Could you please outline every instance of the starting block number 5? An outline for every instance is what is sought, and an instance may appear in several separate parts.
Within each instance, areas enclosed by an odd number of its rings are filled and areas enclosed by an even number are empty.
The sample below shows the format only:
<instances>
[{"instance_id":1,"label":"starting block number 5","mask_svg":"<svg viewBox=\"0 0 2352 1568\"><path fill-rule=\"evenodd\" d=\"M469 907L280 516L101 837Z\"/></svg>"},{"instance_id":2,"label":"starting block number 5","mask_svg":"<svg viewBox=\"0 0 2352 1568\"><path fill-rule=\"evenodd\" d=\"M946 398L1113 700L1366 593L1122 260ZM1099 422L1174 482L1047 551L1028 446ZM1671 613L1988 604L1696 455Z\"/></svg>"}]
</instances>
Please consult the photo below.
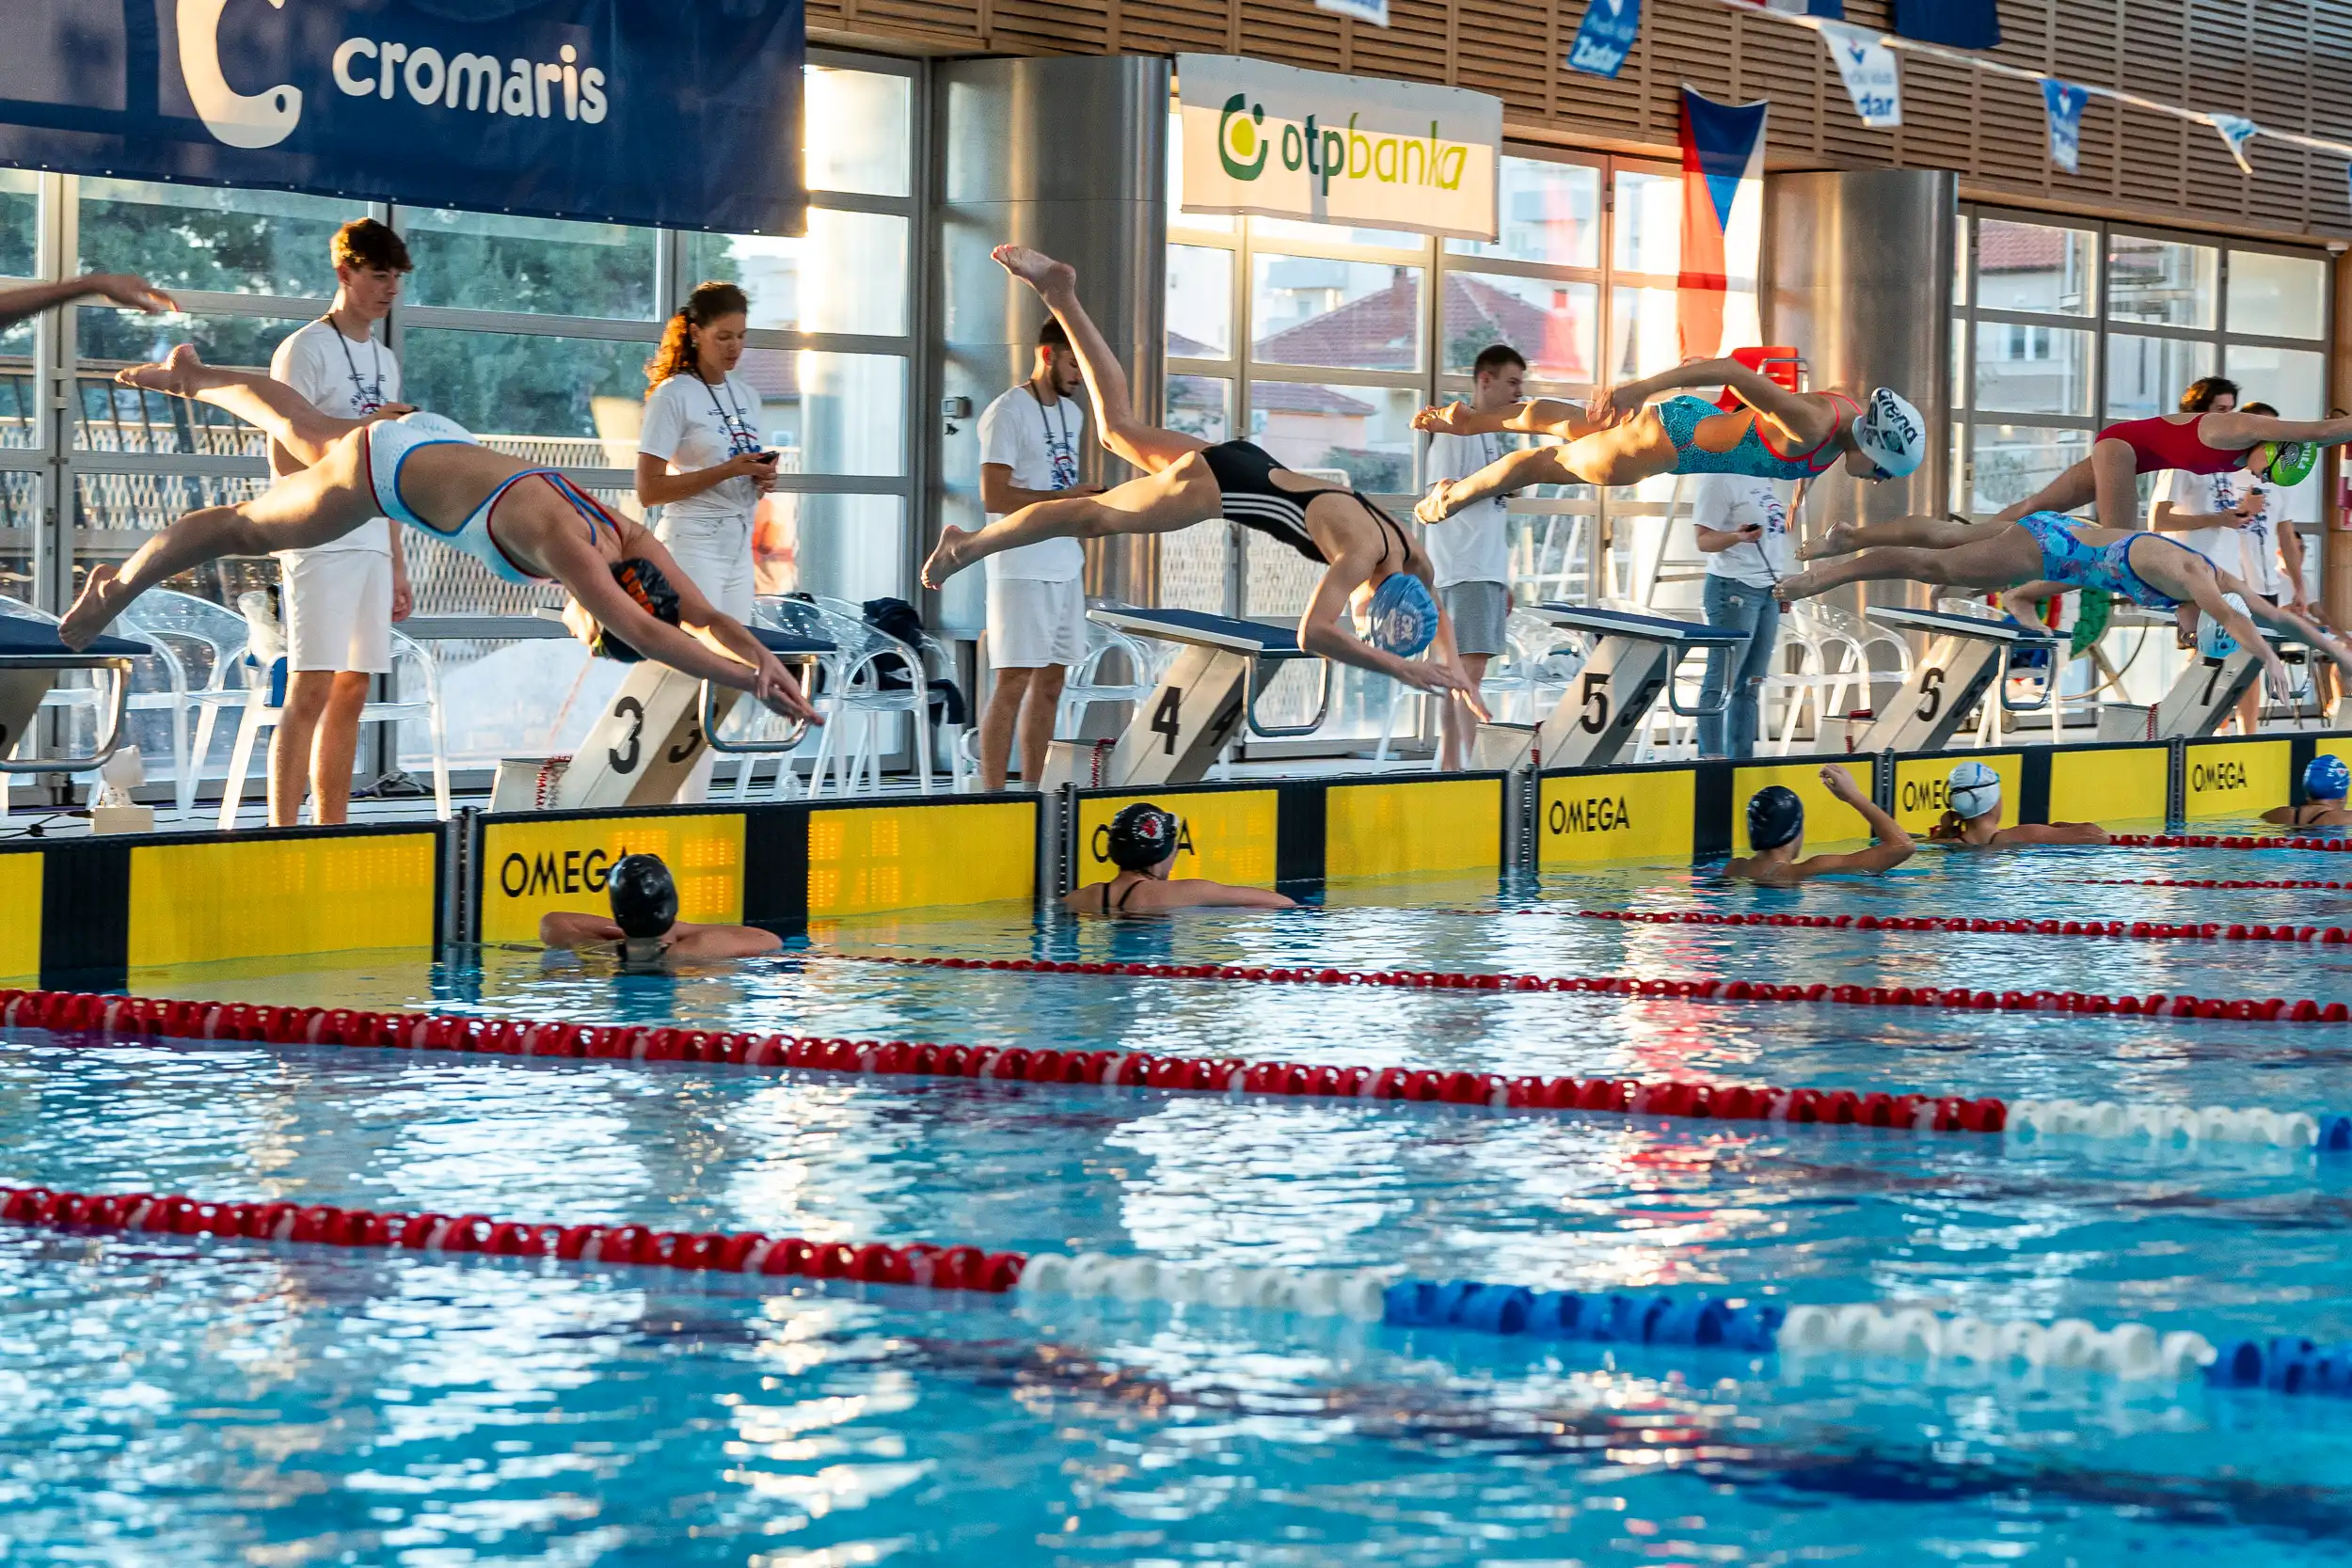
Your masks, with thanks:
<instances>
[{"instance_id":1,"label":"starting block number 5","mask_svg":"<svg viewBox=\"0 0 2352 1568\"><path fill-rule=\"evenodd\" d=\"M1942 710L1947 672L1941 666L1929 666L1920 672L1921 701L1915 710L1915 717L1922 722L1932 721Z\"/></svg>"}]
</instances>

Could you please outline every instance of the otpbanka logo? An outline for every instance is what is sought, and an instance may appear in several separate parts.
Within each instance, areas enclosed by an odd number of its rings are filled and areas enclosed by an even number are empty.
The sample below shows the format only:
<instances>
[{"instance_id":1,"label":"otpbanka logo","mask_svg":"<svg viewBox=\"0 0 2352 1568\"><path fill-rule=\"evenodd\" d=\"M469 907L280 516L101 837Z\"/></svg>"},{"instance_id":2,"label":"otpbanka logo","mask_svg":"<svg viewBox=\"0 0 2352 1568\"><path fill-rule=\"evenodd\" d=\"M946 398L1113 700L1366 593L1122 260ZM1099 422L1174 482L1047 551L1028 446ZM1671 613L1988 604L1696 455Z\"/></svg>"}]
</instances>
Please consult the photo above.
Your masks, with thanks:
<instances>
[{"instance_id":1,"label":"otpbanka logo","mask_svg":"<svg viewBox=\"0 0 2352 1568\"><path fill-rule=\"evenodd\" d=\"M214 136L226 145L243 149L260 149L277 145L294 131L300 118L304 94L294 85L281 84L253 96L237 93L227 82L218 58L218 26L228 0L177 0L177 32L183 80L198 115ZM273 8L282 8L285 0L267 0Z\"/></svg>"},{"instance_id":2,"label":"otpbanka logo","mask_svg":"<svg viewBox=\"0 0 2352 1568\"><path fill-rule=\"evenodd\" d=\"M1218 154L1226 175L1239 181L1254 181L1263 169L1269 149L1261 133L1264 115L1263 105L1247 105L1247 94L1236 93L1224 105L1218 127Z\"/></svg>"},{"instance_id":3,"label":"otpbanka logo","mask_svg":"<svg viewBox=\"0 0 2352 1568\"><path fill-rule=\"evenodd\" d=\"M1279 151L1283 168L1295 172L1303 166L1327 196L1334 179L1459 190L1469 149L1440 138L1438 121L1431 120L1428 137L1357 130L1357 115L1350 114L1345 131L1317 126L1315 115L1279 127ZM1217 152L1224 172L1234 181L1251 182L1262 176L1276 141L1264 133L1265 111L1263 104L1249 103L1246 93L1235 93L1224 104L1218 123Z\"/></svg>"}]
</instances>

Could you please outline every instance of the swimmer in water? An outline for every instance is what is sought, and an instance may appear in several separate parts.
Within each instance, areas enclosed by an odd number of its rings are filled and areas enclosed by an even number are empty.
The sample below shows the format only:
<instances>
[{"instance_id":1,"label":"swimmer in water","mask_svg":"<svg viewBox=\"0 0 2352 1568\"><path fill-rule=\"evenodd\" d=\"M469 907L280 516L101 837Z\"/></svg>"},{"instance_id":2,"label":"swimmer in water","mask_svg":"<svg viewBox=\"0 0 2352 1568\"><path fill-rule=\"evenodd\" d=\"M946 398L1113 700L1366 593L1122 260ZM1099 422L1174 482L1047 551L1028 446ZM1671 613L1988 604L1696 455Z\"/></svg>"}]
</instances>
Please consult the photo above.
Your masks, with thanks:
<instances>
[{"instance_id":1,"label":"swimmer in water","mask_svg":"<svg viewBox=\"0 0 2352 1568\"><path fill-rule=\"evenodd\" d=\"M1107 827L1104 851L1119 872L1110 881L1076 890L1063 897L1064 907L1074 914L1105 916L1205 907L1287 909L1295 907L1295 900L1270 890L1225 884L1203 879L1170 879L1168 873L1180 849L1182 824L1173 814L1145 801L1123 807Z\"/></svg>"},{"instance_id":2,"label":"swimmer in water","mask_svg":"<svg viewBox=\"0 0 2352 1568\"><path fill-rule=\"evenodd\" d=\"M767 930L738 925L697 925L677 920L678 897L671 872L658 856L640 853L624 856L612 865L607 882L611 917L574 911L551 911L541 917L540 939L549 949L579 950L612 944L624 969L657 969L672 964L722 961L773 953L783 946L781 940Z\"/></svg>"},{"instance_id":3,"label":"swimmer in water","mask_svg":"<svg viewBox=\"0 0 2352 1568\"><path fill-rule=\"evenodd\" d=\"M1947 809L1930 833L1931 840L1959 847L2000 847L2042 845L2106 845L2111 836L2098 824L2079 822L2020 824L2005 829L2000 827L2001 785L1999 774L1986 763L1971 760L1954 767L1947 780Z\"/></svg>"},{"instance_id":4,"label":"swimmer in water","mask_svg":"<svg viewBox=\"0 0 2352 1568\"><path fill-rule=\"evenodd\" d=\"M2265 822L2294 827L2352 827L2352 810L2347 810L2346 795L2352 792L2352 770L2342 757L2332 754L2315 755L2307 766L2303 777L2305 800L2302 805L2273 808L2262 814Z\"/></svg>"},{"instance_id":5,"label":"swimmer in water","mask_svg":"<svg viewBox=\"0 0 2352 1568\"><path fill-rule=\"evenodd\" d=\"M1801 797L1784 785L1770 785L1752 796L1746 815L1752 855L1728 861L1725 874L1768 885L1791 885L1819 877L1851 872L1883 872L1901 864L1915 853L1915 843L1896 820L1864 794L1841 767L1831 765L1820 768L1820 782L1833 797L1859 813L1879 842L1870 848L1848 853L1818 855L1802 859L1805 814Z\"/></svg>"}]
</instances>

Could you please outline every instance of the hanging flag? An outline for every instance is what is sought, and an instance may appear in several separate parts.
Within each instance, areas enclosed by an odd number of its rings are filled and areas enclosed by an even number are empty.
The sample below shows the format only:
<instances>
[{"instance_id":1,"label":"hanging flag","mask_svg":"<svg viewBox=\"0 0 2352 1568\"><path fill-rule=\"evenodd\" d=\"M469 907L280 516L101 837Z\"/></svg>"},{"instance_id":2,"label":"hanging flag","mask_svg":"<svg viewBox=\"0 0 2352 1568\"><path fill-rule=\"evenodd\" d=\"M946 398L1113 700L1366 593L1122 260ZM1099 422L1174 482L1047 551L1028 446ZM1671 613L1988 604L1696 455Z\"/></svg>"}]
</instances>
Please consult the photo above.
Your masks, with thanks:
<instances>
[{"instance_id":1,"label":"hanging flag","mask_svg":"<svg viewBox=\"0 0 2352 1568\"><path fill-rule=\"evenodd\" d=\"M2221 114L2214 114L2207 117L2221 136L2228 150L2244 173L2249 174L2253 172L2245 150L2252 138L2260 133L2260 128L2254 121L2242 117Z\"/></svg>"},{"instance_id":2,"label":"hanging flag","mask_svg":"<svg viewBox=\"0 0 2352 1568\"><path fill-rule=\"evenodd\" d=\"M1587 9L1565 63L1578 71L1614 79L1638 39L1641 18L1641 0L1588 0Z\"/></svg>"},{"instance_id":3,"label":"hanging flag","mask_svg":"<svg viewBox=\"0 0 2352 1568\"><path fill-rule=\"evenodd\" d=\"M1314 0L1315 8L1386 28L1390 25L1388 0Z\"/></svg>"},{"instance_id":4,"label":"hanging flag","mask_svg":"<svg viewBox=\"0 0 2352 1568\"><path fill-rule=\"evenodd\" d=\"M1813 17L1840 22L1844 19L1844 0L1732 0L1736 4L1741 4L1781 14Z\"/></svg>"},{"instance_id":5,"label":"hanging flag","mask_svg":"<svg viewBox=\"0 0 2352 1568\"><path fill-rule=\"evenodd\" d=\"M2044 78L2041 83L2047 111L2050 159L2058 168L2071 175L2078 172L2081 116L2088 98L2086 90L2080 86L2052 78Z\"/></svg>"},{"instance_id":6,"label":"hanging flag","mask_svg":"<svg viewBox=\"0 0 2352 1568\"><path fill-rule=\"evenodd\" d=\"M1893 31L1901 36L1957 48L1980 50L1997 47L2001 40L1995 0L1893 0Z\"/></svg>"},{"instance_id":7,"label":"hanging flag","mask_svg":"<svg viewBox=\"0 0 2352 1568\"><path fill-rule=\"evenodd\" d=\"M1728 105L1712 101L1685 85L1682 89L1681 146L1684 181L1680 273L1677 281L1677 334L1682 356L1718 356L1727 345L1752 344L1760 339L1756 289L1761 233L1762 179L1768 102Z\"/></svg>"},{"instance_id":8,"label":"hanging flag","mask_svg":"<svg viewBox=\"0 0 2352 1568\"><path fill-rule=\"evenodd\" d=\"M1893 128L1901 125L1900 83L1897 55L1879 33L1840 24L1825 24L1818 29L1828 51L1837 66L1857 114L1866 127Z\"/></svg>"}]
</instances>

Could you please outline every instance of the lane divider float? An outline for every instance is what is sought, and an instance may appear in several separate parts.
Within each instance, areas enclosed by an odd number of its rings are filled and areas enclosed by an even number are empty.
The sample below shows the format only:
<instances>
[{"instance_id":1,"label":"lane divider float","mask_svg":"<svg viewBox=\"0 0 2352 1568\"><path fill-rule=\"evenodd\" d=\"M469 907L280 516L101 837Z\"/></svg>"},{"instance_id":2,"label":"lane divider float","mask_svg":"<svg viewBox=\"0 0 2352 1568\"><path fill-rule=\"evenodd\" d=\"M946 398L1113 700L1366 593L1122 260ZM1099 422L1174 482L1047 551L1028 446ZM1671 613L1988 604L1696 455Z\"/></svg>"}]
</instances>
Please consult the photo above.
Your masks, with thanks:
<instances>
[{"instance_id":1,"label":"lane divider float","mask_svg":"<svg viewBox=\"0 0 2352 1568\"><path fill-rule=\"evenodd\" d=\"M2344 890L2352 885L2337 880L2304 879L2238 879L2151 878L2147 879L2080 879L2087 885L2137 886L2202 889L2245 889Z\"/></svg>"},{"instance_id":2,"label":"lane divider float","mask_svg":"<svg viewBox=\"0 0 2352 1568\"><path fill-rule=\"evenodd\" d=\"M1692 911L1635 911L1564 910L1557 912L1589 920L1635 924L1937 932L1947 934L2020 934L2107 939L2310 942L2333 945L2352 942L2352 929L2331 927L2208 922L2197 923L2039 918L1891 916L1868 914L1812 915Z\"/></svg>"},{"instance_id":3,"label":"lane divider float","mask_svg":"<svg viewBox=\"0 0 2352 1568\"><path fill-rule=\"evenodd\" d=\"M2299 850L2341 853L2352 851L2352 839L2198 834L2111 834L2109 845L2120 847L2189 848L2218 848L2235 850Z\"/></svg>"}]
</instances>

